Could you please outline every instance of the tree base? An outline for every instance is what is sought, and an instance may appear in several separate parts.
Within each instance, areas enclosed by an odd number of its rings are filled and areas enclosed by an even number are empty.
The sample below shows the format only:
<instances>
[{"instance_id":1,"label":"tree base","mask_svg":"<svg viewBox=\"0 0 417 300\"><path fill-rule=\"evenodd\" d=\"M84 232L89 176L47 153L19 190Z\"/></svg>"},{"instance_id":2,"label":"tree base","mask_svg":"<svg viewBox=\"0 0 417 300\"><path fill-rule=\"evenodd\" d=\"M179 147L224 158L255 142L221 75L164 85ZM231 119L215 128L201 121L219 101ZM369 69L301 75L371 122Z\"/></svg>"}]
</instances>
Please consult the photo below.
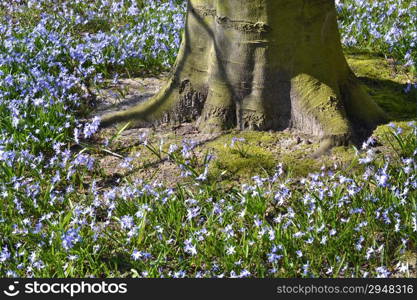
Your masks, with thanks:
<instances>
[{"instance_id":1,"label":"tree base","mask_svg":"<svg viewBox=\"0 0 417 300\"><path fill-rule=\"evenodd\" d=\"M344 58L338 33L334 1L315 1L308 4L301 0L269 0L265 8L255 0L239 1L235 0L223 1L201 0L189 0L185 34L173 73L166 86L152 99L128 110L104 116L102 120L102 127L116 123L130 121L133 126L151 126L163 123L178 123L195 121L201 131L214 132L232 128L243 130L279 130L294 128L321 138L322 142L319 151L313 155L321 155L333 146L344 145L364 136L388 118L363 90Z\"/></svg>"}]
</instances>

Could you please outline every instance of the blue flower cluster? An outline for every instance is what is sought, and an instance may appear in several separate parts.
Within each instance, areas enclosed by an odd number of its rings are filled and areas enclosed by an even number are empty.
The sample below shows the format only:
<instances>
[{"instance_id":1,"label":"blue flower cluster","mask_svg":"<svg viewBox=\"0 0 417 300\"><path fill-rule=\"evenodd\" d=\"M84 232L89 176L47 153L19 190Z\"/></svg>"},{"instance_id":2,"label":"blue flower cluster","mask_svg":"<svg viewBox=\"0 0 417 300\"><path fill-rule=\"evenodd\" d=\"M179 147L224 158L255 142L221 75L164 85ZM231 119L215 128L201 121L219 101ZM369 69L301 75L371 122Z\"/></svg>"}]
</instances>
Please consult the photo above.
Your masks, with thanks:
<instances>
[{"instance_id":1,"label":"blue flower cluster","mask_svg":"<svg viewBox=\"0 0 417 300\"><path fill-rule=\"evenodd\" d=\"M342 41L344 45L358 47L381 52L393 56L400 61L406 66L415 66L417 62L417 5L416 1L404 0L391 0L381 1L359 0L337 0L336 3L339 14L340 28L342 35Z\"/></svg>"},{"instance_id":2,"label":"blue flower cluster","mask_svg":"<svg viewBox=\"0 0 417 300\"><path fill-rule=\"evenodd\" d=\"M173 1L148 1L146 6L138 7L137 1L65 1L51 5L51 1L41 0L31 1L0 1L0 163L4 164L11 170L20 169L22 174L28 169L37 169L41 177L46 165L50 168L57 165L66 166L71 161L69 151L61 152L62 148L69 143L79 143L81 138L88 139L98 130L99 120L95 119L89 124L82 124L77 118L81 117L92 95L91 88L100 85L106 76L114 76L116 71L129 72L127 65L143 72L156 68L166 68L172 64L180 42L184 7ZM91 166L91 160L82 155L72 160L72 166L83 164ZM8 182L13 175L11 171L0 174L2 182ZM59 177L54 174L54 182L59 183ZM110 22L112 27L106 29L105 25ZM67 177L73 175L71 171Z\"/></svg>"}]
</instances>

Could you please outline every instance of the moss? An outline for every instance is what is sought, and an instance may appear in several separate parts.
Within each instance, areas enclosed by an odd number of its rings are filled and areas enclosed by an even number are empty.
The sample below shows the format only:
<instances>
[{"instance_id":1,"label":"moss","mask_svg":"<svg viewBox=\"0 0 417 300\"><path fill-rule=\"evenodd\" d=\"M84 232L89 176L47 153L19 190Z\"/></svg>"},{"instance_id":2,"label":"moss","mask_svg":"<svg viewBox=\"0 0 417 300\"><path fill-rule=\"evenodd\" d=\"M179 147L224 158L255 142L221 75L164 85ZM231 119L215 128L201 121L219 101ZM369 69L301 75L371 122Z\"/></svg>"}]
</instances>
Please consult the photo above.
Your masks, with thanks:
<instances>
[{"instance_id":1,"label":"moss","mask_svg":"<svg viewBox=\"0 0 417 300\"><path fill-rule=\"evenodd\" d=\"M239 136L245 138L245 140L249 143L270 144L276 143L280 138L284 137L288 137L291 135L280 132L270 132L248 131L242 131L244 132L239 132Z\"/></svg>"},{"instance_id":2,"label":"moss","mask_svg":"<svg viewBox=\"0 0 417 300\"><path fill-rule=\"evenodd\" d=\"M250 156L246 157L241 157L238 155L231 153L227 154L223 152L221 154L221 158L216 160L211 171L211 175L214 177L218 177L219 173L235 179L242 179L246 180L255 175L267 176L271 175L276 163L273 156L255 150L251 152Z\"/></svg>"},{"instance_id":3,"label":"moss","mask_svg":"<svg viewBox=\"0 0 417 300\"><path fill-rule=\"evenodd\" d=\"M374 132L373 131L373 136L377 138L380 143L384 146L389 146L389 144L388 137L391 136L391 133L393 129L387 124L379 126L378 126ZM404 121L397 121L393 122L390 123L394 124L397 127L402 129L405 136L406 135L412 132L412 128L407 124L410 122Z\"/></svg>"},{"instance_id":4,"label":"moss","mask_svg":"<svg viewBox=\"0 0 417 300\"><path fill-rule=\"evenodd\" d=\"M247 179L255 175L271 175L276 166L277 162L271 151L268 151L268 146L276 141L274 134L265 132L240 132L239 134L229 133L214 141L207 144L208 148L215 152L216 158L212 166L211 175L217 177L222 174L234 179ZM233 137L240 138L244 138L245 142L236 142L235 147L229 147Z\"/></svg>"},{"instance_id":5,"label":"moss","mask_svg":"<svg viewBox=\"0 0 417 300\"><path fill-rule=\"evenodd\" d=\"M373 98L375 102L389 114L392 120L408 120L416 117L416 104L417 92L415 91L408 93L404 92L407 82L412 78L411 74L407 72L407 69L401 67L383 58L370 54L363 53L359 54L348 54L347 59L349 64L356 76L358 76L361 82L365 87L366 92Z\"/></svg>"},{"instance_id":6,"label":"moss","mask_svg":"<svg viewBox=\"0 0 417 300\"><path fill-rule=\"evenodd\" d=\"M303 151L296 151L296 152L283 155L280 160L283 164L285 169L288 171L290 176L294 178L300 177L304 177L311 173L315 172L319 170L321 165L319 161L312 158L307 158Z\"/></svg>"},{"instance_id":7,"label":"moss","mask_svg":"<svg viewBox=\"0 0 417 300\"><path fill-rule=\"evenodd\" d=\"M356 151L353 146L339 146L341 147L336 147L332 149L331 154L327 157L326 158L326 166L330 167L336 164L340 167L346 168L350 167L354 167L356 166L358 161L357 160Z\"/></svg>"},{"instance_id":8,"label":"moss","mask_svg":"<svg viewBox=\"0 0 417 300\"><path fill-rule=\"evenodd\" d=\"M332 169L335 164L339 167L348 168L356 165L356 157L354 147L344 146L334 147L328 155L324 155L318 159L309 158L309 154L313 150L307 146L302 149L295 151L286 153L277 159L284 164L284 168L288 171L290 176L294 178L306 177L308 174L320 172L323 166L327 169Z\"/></svg>"},{"instance_id":9,"label":"moss","mask_svg":"<svg viewBox=\"0 0 417 300\"><path fill-rule=\"evenodd\" d=\"M287 171L293 178L305 177L310 173L319 172L322 166L331 167L336 163L340 166L349 166L355 157L355 152L352 147L334 147L329 155L324 155L319 159L314 159L309 156L317 149L318 145L314 143L297 142L297 138L289 132L278 132L238 131L232 130L207 143L203 143L195 149L195 154L201 158L207 151L215 155L216 159L212 163L209 170L211 178L222 181L222 185L235 181L247 181L253 176L257 175L264 176L273 175L278 163L282 163ZM171 176L172 170L178 170L174 164L161 161L153 154L142 146L138 146L131 137L139 135L133 132L126 132L114 146L113 151L124 156L135 157L138 151L140 156L134 160L134 171L125 173L134 177L145 174L163 173L158 178L174 182L179 179ZM171 143L181 144L181 140L188 137L177 135L172 131L163 131L159 132L149 132L149 142L157 147L161 138L165 141L163 148L166 152ZM240 147L241 152L235 147L229 147L233 137L244 138L245 142L236 142ZM117 158L111 168L112 172L118 169L117 165L122 161ZM301 140L308 141L308 136L301 136Z\"/></svg>"},{"instance_id":10,"label":"moss","mask_svg":"<svg viewBox=\"0 0 417 300\"><path fill-rule=\"evenodd\" d=\"M332 158L336 161L334 162L344 163L351 162L355 157L355 151L353 147L351 146L339 146L341 147L336 147L332 149L331 154Z\"/></svg>"},{"instance_id":11,"label":"moss","mask_svg":"<svg viewBox=\"0 0 417 300\"><path fill-rule=\"evenodd\" d=\"M338 96L335 92L334 88L326 84L307 74L300 74L293 78L291 82L292 88L299 98L304 100L299 103L292 104L301 106L297 107L293 110L298 111L301 117L295 118L296 123L301 122L301 128L306 131L310 130L312 134L319 135L337 135L349 133L349 124L345 116L341 113ZM306 119L310 119L309 122L304 123Z\"/></svg>"},{"instance_id":12,"label":"moss","mask_svg":"<svg viewBox=\"0 0 417 300\"><path fill-rule=\"evenodd\" d=\"M319 172L322 166L331 167L336 164L345 168L351 166L355 169L360 168L355 158L355 151L353 147L334 147L329 154L323 155L318 160L309 157L318 147L312 138L312 143L296 142L296 136L292 133L285 131L278 132L240 131L233 130L226 132L211 142L204 143L195 150L201 157L207 150L216 155L210 169L210 175L226 184L228 180L233 181L239 180L244 181L255 175L272 175L277 164L282 162L292 177L304 177L310 173ZM381 57L373 56L368 54L347 55L349 64L365 86L371 97L389 113L397 126L402 127L406 132L408 120L416 117L415 94L405 94L403 90L408 79L406 70L395 67ZM137 168L151 173L171 171L175 166L161 163L148 151L141 150L141 154ZM165 143L165 151L170 143L180 143L183 138L195 139L193 135L176 134L170 130L160 130L151 134L151 139L154 143L159 144L159 137L163 136ZM381 142L383 147L390 146L385 133L390 129L386 124L378 127L373 134ZM242 145L245 154L224 145L229 145L233 137L244 138L246 142ZM161 178L174 182L179 180L178 175L165 178L161 174ZM311 105L314 106L320 104L322 99L313 99ZM126 149L121 154L126 155L129 151L133 152L137 149ZM303 141L307 141L310 137L301 136ZM131 142L132 138L126 136L125 139Z\"/></svg>"},{"instance_id":13,"label":"moss","mask_svg":"<svg viewBox=\"0 0 417 300\"><path fill-rule=\"evenodd\" d=\"M318 144L293 144L294 136L286 132L268 132L246 131L244 132L233 132L222 136L214 142L211 142L205 146L215 152L216 158L211 169L211 175L216 178L221 175L229 180L245 180L255 175L262 175L260 176L272 175L278 163L282 163L289 174L295 178L304 177L311 173L319 172L322 166L331 167L336 163L339 166L350 166L355 159L355 151L353 147L334 147L329 155L325 155L318 159L311 158L310 156L317 148ZM233 137L240 138L245 138L245 142L240 144L247 153L247 157L243 157L239 152L229 147L231 141Z\"/></svg>"}]
</instances>

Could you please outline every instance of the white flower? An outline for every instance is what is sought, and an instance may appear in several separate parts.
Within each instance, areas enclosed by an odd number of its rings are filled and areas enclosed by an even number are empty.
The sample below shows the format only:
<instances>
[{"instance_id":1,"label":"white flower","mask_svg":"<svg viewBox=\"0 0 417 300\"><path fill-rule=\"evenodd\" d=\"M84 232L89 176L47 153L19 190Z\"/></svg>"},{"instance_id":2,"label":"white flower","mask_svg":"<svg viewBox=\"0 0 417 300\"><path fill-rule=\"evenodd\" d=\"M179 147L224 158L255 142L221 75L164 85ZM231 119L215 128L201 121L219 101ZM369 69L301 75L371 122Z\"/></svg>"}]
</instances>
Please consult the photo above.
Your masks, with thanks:
<instances>
[{"instance_id":1,"label":"white flower","mask_svg":"<svg viewBox=\"0 0 417 300\"><path fill-rule=\"evenodd\" d=\"M405 273L409 271L409 264L407 263L401 263L401 262L397 264L398 272L403 273Z\"/></svg>"},{"instance_id":2,"label":"white flower","mask_svg":"<svg viewBox=\"0 0 417 300\"><path fill-rule=\"evenodd\" d=\"M234 246L229 246L228 248L227 246L226 253L228 255L234 255L232 254L236 253L235 248Z\"/></svg>"}]
</instances>

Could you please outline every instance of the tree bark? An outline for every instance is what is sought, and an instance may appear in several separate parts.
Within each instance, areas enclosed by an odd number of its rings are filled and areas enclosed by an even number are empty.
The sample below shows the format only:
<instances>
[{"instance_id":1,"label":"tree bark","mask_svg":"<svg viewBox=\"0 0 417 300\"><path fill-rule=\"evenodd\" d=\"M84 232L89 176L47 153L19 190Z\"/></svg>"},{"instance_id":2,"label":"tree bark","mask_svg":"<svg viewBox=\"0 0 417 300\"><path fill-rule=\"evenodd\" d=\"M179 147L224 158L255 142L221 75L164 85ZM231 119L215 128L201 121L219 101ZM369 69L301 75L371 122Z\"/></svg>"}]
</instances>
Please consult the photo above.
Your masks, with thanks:
<instances>
[{"instance_id":1,"label":"tree bark","mask_svg":"<svg viewBox=\"0 0 417 300\"><path fill-rule=\"evenodd\" d=\"M103 126L129 120L140 126L164 122L178 122L195 121L201 130L210 132L231 128L262 130L281 130L287 128L296 128L304 132L322 137L322 149L350 141L353 135L364 129L369 129L386 120L385 114L364 91L349 67L343 54L338 27L334 0L189 0L184 37L174 69L166 86L152 99L128 110L105 116L102 121Z\"/></svg>"}]
</instances>

